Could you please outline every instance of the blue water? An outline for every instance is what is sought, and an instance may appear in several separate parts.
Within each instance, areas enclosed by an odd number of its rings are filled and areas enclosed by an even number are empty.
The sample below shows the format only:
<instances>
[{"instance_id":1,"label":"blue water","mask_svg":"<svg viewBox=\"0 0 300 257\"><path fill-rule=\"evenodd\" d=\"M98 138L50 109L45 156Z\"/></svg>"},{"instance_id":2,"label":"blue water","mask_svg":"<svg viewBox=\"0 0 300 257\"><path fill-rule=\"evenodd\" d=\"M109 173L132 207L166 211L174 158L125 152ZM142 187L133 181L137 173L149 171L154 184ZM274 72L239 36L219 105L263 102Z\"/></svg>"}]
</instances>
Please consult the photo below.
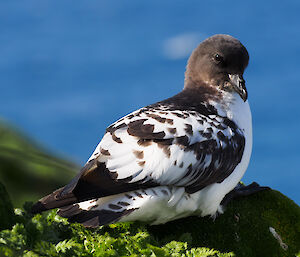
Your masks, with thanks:
<instances>
[{"instance_id":1,"label":"blue water","mask_svg":"<svg viewBox=\"0 0 300 257\"><path fill-rule=\"evenodd\" d=\"M0 0L0 115L55 152L69 157L81 164L85 162L102 136L107 125L129 112L177 93L183 86L184 70L189 52L204 38L217 33L231 34L241 40L250 53L250 64L245 74L253 115L254 137L254 147L251 163L243 181L248 183L254 181L281 191L299 204L300 200L299 179L300 140L299 136L300 118L299 98L300 88L299 74L300 70L300 15L300 1L292 1L262 1L201 1L197 0L181 1L170 0L162 1L121 0L109 1L90 0L86 1L31 0L23 1L12 0L8 1Z\"/></svg>"}]
</instances>

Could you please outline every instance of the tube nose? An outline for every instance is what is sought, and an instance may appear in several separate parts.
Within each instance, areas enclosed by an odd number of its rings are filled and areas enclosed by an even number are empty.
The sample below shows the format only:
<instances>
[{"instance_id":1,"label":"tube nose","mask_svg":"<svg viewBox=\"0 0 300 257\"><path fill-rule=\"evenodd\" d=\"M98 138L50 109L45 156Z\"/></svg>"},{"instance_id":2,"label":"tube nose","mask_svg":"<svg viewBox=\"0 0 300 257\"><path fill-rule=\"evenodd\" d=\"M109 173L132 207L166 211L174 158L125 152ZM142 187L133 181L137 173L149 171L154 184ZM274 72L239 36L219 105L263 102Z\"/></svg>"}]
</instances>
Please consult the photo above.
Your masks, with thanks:
<instances>
[{"instance_id":1,"label":"tube nose","mask_svg":"<svg viewBox=\"0 0 300 257\"><path fill-rule=\"evenodd\" d=\"M240 95L244 102L245 101L246 101L248 97L248 95L247 90L245 85L245 81L242 74L229 74L229 78L232 84L235 91Z\"/></svg>"},{"instance_id":2,"label":"tube nose","mask_svg":"<svg viewBox=\"0 0 300 257\"><path fill-rule=\"evenodd\" d=\"M245 81L242 75L239 75L239 87L244 88L245 86Z\"/></svg>"}]
</instances>

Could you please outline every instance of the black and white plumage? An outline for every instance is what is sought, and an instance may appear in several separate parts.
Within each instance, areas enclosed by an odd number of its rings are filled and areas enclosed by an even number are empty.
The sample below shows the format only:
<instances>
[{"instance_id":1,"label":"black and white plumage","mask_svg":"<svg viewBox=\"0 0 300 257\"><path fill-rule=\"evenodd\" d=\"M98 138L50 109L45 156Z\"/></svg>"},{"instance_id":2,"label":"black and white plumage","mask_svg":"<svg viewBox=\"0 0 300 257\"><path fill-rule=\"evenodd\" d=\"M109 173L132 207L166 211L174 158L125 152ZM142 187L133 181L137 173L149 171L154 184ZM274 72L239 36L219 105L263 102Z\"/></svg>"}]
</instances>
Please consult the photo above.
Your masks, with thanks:
<instances>
[{"instance_id":1,"label":"black and white plumage","mask_svg":"<svg viewBox=\"0 0 300 257\"><path fill-rule=\"evenodd\" d=\"M236 39L227 35L215 35L202 42L194 51L189 59L185 76L185 83L183 91L168 99L140 109L124 117L108 127L103 138L86 164L75 178L66 186L43 198L32 207L33 214L53 208L61 208L57 213L73 222L79 222L88 227L94 227L119 221L142 220L157 224L191 215L207 216L222 213L221 201L239 182L247 168L250 158L252 146L252 133L251 114L247 98L247 92L243 78L243 73L249 58L246 48Z\"/></svg>"}]
</instances>

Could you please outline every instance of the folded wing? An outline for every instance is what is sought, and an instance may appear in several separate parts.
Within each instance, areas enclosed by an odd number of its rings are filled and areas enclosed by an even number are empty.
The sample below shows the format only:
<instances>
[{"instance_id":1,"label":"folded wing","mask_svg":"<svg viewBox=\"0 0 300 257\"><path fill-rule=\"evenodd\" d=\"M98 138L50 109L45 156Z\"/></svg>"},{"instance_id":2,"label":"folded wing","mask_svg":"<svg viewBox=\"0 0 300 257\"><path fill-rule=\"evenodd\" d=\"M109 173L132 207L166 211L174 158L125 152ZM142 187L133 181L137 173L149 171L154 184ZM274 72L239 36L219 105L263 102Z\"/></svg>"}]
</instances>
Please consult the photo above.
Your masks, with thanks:
<instances>
[{"instance_id":1,"label":"folded wing","mask_svg":"<svg viewBox=\"0 0 300 257\"><path fill-rule=\"evenodd\" d=\"M234 169L241 160L243 154L245 141L243 134L233 122L224 117L213 115L203 115L193 110L179 111L163 108L157 109L146 107L124 117L107 128L107 132L86 164L80 172L68 185L41 199L33 208L33 212L39 212L45 210L69 205L74 203L96 198L127 192L139 189L145 189L161 185L170 186L184 187L187 192L192 193L202 189L208 185L221 182L232 173Z\"/></svg>"}]
</instances>

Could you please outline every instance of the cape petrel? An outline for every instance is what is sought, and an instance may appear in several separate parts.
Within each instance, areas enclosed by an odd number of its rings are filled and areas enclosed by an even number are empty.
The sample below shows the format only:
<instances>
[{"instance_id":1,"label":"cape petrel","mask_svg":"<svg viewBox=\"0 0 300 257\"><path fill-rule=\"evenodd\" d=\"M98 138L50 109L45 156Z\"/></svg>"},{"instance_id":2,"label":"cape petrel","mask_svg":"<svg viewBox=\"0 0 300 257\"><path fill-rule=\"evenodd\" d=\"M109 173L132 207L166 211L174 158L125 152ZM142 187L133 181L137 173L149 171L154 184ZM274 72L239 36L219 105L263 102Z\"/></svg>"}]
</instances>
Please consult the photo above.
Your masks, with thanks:
<instances>
[{"instance_id":1,"label":"cape petrel","mask_svg":"<svg viewBox=\"0 0 300 257\"><path fill-rule=\"evenodd\" d=\"M32 208L32 212L36 213L55 208L59 208L58 214L63 217L67 217L70 222L78 222L88 227L95 227L115 222L133 221L138 220L157 224L192 215L206 216L224 212L221 207L236 195L262 190L256 183L246 187L236 187L246 170L250 159L252 147L252 123L247 91L243 77L244 71L248 64L249 56L245 47L236 39L228 35L215 35L203 41L193 52L188 60L183 90L175 96L135 111L117 121L108 127L105 134L92 155L80 172L70 183L38 201Z\"/></svg>"}]
</instances>

